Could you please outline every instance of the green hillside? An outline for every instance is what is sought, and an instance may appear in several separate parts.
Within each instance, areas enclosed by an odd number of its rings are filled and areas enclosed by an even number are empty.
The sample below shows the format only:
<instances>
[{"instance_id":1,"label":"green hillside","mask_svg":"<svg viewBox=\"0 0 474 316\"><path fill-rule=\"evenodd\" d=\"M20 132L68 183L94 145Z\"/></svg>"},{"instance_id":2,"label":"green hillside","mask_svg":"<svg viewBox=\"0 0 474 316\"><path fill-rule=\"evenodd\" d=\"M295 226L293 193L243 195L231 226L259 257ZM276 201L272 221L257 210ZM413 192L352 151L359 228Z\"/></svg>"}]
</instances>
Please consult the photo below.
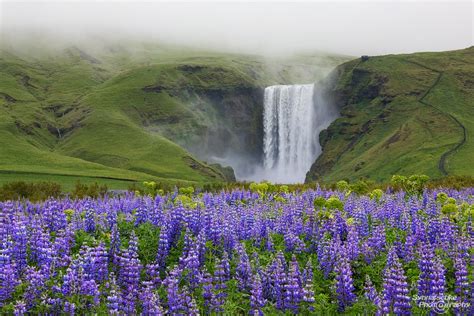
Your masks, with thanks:
<instances>
[{"instance_id":1,"label":"green hillside","mask_svg":"<svg viewBox=\"0 0 474 316\"><path fill-rule=\"evenodd\" d=\"M474 92L474 47L462 50L436 53L423 53L369 57L367 60L359 59L348 62L338 67L331 77L332 82L326 93L341 109L341 116L320 137L324 152L317 160L307 175L307 181L316 180L332 181L342 179L355 180L361 178L367 178L375 180L387 180L392 174L416 174L423 173L435 178L445 175L467 175L474 176Z\"/></svg>"},{"instance_id":2,"label":"green hillside","mask_svg":"<svg viewBox=\"0 0 474 316\"><path fill-rule=\"evenodd\" d=\"M270 84L292 82L298 79L308 83L322 76L321 68L328 70L348 58L337 56L299 56L286 60L265 60L261 57L196 51L148 44L135 44L126 46L113 45L91 50L74 47L59 51L35 51L34 56L10 49L2 49L0 58L0 182L16 180L53 180L69 185L79 179L84 182L98 181L107 183L110 187L125 188L127 183L144 180L205 182L226 180L224 174L219 168L207 164L199 159L201 152L207 152L212 148L235 147L244 152L258 152L261 148L261 106L262 88ZM225 146L218 146L225 134Z\"/></svg>"}]
</instances>

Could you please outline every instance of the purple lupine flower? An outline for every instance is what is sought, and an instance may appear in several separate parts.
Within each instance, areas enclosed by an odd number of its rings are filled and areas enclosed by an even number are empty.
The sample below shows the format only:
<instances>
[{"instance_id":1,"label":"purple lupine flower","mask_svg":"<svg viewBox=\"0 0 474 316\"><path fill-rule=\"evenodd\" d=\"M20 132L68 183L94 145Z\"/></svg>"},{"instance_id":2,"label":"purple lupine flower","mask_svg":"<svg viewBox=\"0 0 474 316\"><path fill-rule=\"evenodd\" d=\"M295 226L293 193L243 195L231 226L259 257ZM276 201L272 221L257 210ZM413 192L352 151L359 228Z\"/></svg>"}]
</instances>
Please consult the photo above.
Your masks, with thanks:
<instances>
[{"instance_id":1,"label":"purple lupine flower","mask_svg":"<svg viewBox=\"0 0 474 316\"><path fill-rule=\"evenodd\" d=\"M375 305L377 309L376 314L377 316L382 315L381 312L381 301L380 296L372 283L371 279L370 279L369 275L366 275L365 286L364 296L373 304Z\"/></svg>"},{"instance_id":2,"label":"purple lupine flower","mask_svg":"<svg viewBox=\"0 0 474 316\"><path fill-rule=\"evenodd\" d=\"M308 261L304 270L302 278L304 282L302 292L303 298L302 296L302 301L310 305L314 303L315 301L315 295L313 287L313 267L311 257ZM313 311L313 307L311 305L310 307L310 311Z\"/></svg>"},{"instance_id":3,"label":"purple lupine flower","mask_svg":"<svg viewBox=\"0 0 474 316\"><path fill-rule=\"evenodd\" d=\"M141 204L137 207L135 214L135 226L137 226L146 222L147 222L148 218L148 212L144 204L143 203L139 203Z\"/></svg>"},{"instance_id":4,"label":"purple lupine flower","mask_svg":"<svg viewBox=\"0 0 474 316\"><path fill-rule=\"evenodd\" d=\"M81 256L82 264L84 271L88 276L88 278L93 278L96 282L100 283L107 278L108 270L108 258L107 251L103 242L96 247L89 248L91 247L82 248L80 252Z\"/></svg>"},{"instance_id":5,"label":"purple lupine flower","mask_svg":"<svg viewBox=\"0 0 474 316\"><path fill-rule=\"evenodd\" d=\"M253 276L252 285L252 287L250 301L250 315L256 315L263 316L262 308L266 305L266 301L263 296L263 292L261 280L259 275L258 273Z\"/></svg>"},{"instance_id":6,"label":"purple lupine flower","mask_svg":"<svg viewBox=\"0 0 474 316\"><path fill-rule=\"evenodd\" d=\"M136 298L138 294L138 290L132 286L129 285L128 288L127 288L122 291L122 295L120 299L121 304L120 307L120 311L125 314L127 315L131 315L135 313L136 312L136 308L137 302Z\"/></svg>"},{"instance_id":7,"label":"purple lupine flower","mask_svg":"<svg viewBox=\"0 0 474 316\"><path fill-rule=\"evenodd\" d=\"M196 248L198 252L199 262L201 267L203 265L205 261L206 249L206 235L204 230L201 230L197 237L196 242Z\"/></svg>"},{"instance_id":8,"label":"purple lupine flower","mask_svg":"<svg viewBox=\"0 0 474 316\"><path fill-rule=\"evenodd\" d=\"M192 290L194 290L198 286L200 274L200 265L197 251L194 246L188 253L186 258L180 258L181 263L180 268L186 271L186 277Z\"/></svg>"},{"instance_id":9,"label":"purple lupine flower","mask_svg":"<svg viewBox=\"0 0 474 316\"><path fill-rule=\"evenodd\" d=\"M158 264L153 263L152 264L148 264L145 268L147 277L149 281L151 281L154 287L159 287L162 281L160 275L160 269L158 265Z\"/></svg>"},{"instance_id":10,"label":"purple lupine flower","mask_svg":"<svg viewBox=\"0 0 474 316\"><path fill-rule=\"evenodd\" d=\"M125 289L130 289L138 290L139 283L140 277L141 264L138 258L138 239L134 231L132 231L129 243L129 246L127 250L123 251L120 257L119 282L121 286Z\"/></svg>"},{"instance_id":11,"label":"purple lupine flower","mask_svg":"<svg viewBox=\"0 0 474 316\"><path fill-rule=\"evenodd\" d=\"M66 267L71 263L71 248L74 243L74 231L70 227L66 229L62 229L57 232L56 237L53 244L53 252L55 256L55 267L61 268Z\"/></svg>"},{"instance_id":12,"label":"purple lupine flower","mask_svg":"<svg viewBox=\"0 0 474 316\"><path fill-rule=\"evenodd\" d=\"M64 306L63 313L67 314L71 316L74 316L75 314L76 309L76 305L73 303L66 301L64 304Z\"/></svg>"},{"instance_id":13,"label":"purple lupine flower","mask_svg":"<svg viewBox=\"0 0 474 316\"><path fill-rule=\"evenodd\" d=\"M210 275L207 271L202 274L200 282L202 285L202 294L204 303L204 307L206 308L209 313L213 310L213 306L212 305L214 301L214 297L215 295L213 289L213 280L211 275Z\"/></svg>"},{"instance_id":14,"label":"purple lupine flower","mask_svg":"<svg viewBox=\"0 0 474 316\"><path fill-rule=\"evenodd\" d=\"M100 300L99 295L100 297L99 287L95 280L91 279L89 280L83 280L80 285L80 290L79 294L87 297L91 297L92 301L90 305L86 306L88 308L94 306L98 306L100 302Z\"/></svg>"},{"instance_id":15,"label":"purple lupine flower","mask_svg":"<svg viewBox=\"0 0 474 316\"><path fill-rule=\"evenodd\" d=\"M295 236L291 230L286 230L288 231L284 234L284 238L286 250L288 252L293 252L295 249L297 236Z\"/></svg>"},{"instance_id":16,"label":"purple lupine flower","mask_svg":"<svg viewBox=\"0 0 474 316\"><path fill-rule=\"evenodd\" d=\"M114 273L112 272L110 276L110 280L109 285L110 290L108 295L107 298L107 304L108 314L111 315L118 315L119 313L120 299L120 294L118 293L118 289Z\"/></svg>"},{"instance_id":17,"label":"purple lupine flower","mask_svg":"<svg viewBox=\"0 0 474 316\"><path fill-rule=\"evenodd\" d=\"M298 313L299 305L302 300L303 295L302 286L301 274L300 272L298 263L294 254L290 263L289 270L287 277L287 281L285 285L285 298L284 296L285 303L285 307L295 313Z\"/></svg>"},{"instance_id":18,"label":"purple lupine flower","mask_svg":"<svg viewBox=\"0 0 474 316\"><path fill-rule=\"evenodd\" d=\"M270 267L270 283L273 290L273 298L276 303L276 308L281 310L285 310L285 289L287 281L287 275L285 271L286 261L283 255L283 253L279 252L273 261L272 265Z\"/></svg>"},{"instance_id":19,"label":"purple lupine flower","mask_svg":"<svg viewBox=\"0 0 474 316\"><path fill-rule=\"evenodd\" d=\"M49 234L45 232L41 229L41 230L34 233L33 239L30 243L30 248L32 256L32 260L33 260L40 266L44 267L45 271L49 270L53 260L52 243L51 245Z\"/></svg>"},{"instance_id":20,"label":"purple lupine flower","mask_svg":"<svg viewBox=\"0 0 474 316\"><path fill-rule=\"evenodd\" d=\"M433 269L432 276L430 282L430 289L431 293L430 294L434 297L443 298L445 293L445 268L440 258L436 257L433 264Z\"/></svg>"},{"instance_id":21,"label":"purple lupine flower","mask_svg":"<svg viewBox=\"0 0 474 316\"><path fill-rule=\"evenodd\" d=\"M420 254L419 263L420 275L418 281L418 296L430 296L432 291L431 290L431 286L432 286L431 282L433 277L434 269L434 252L431 247L431 246L426 244L422 244L420 248Z\"/></svg>"},{"instance_id":22,"label":"purple lupine flower","mask_svg":"<svg viewBox=\"0 0 474 316\"><path fill-rule=\"evenodd\" d=\"M470 288L467 265L465 261L461 255L457 255L454 261L455 279L455 287L456 301L459 305L454 308L454 312L461 315L466 314L468 310L465 306L469 305Z\"/></svg>"},{"instance_id":23,"label":"purple lupine flower","mask_svg":"<svg viewBox=\"0 0 474 316\"><path fill-rule=\"evenodd\" d=\"M158 294L151 292L148 293L146 297L146 301L144 296L141 300L143 301L141 315L150 316L160 316L165 315L165 313L160 303L160 300Z\"/></svg>"},{"instance_id":24,"label":"purple lupine flower","mask_svg":"<svg viewBox=\"0 0 474 316\"><path fill-rule=\"evenodd\" d=\"M157 294L153 292L153 282L143 282L143 287L139 295L142 307L141 312L142 315L148 315L152 316L159 315L163 315L163 310L160 304L159 298Z\"/></svg>"},{"instance_id":25,"label":"purple lupine flower","mask_svg":"<svg viewBox=\"0 0 474 316\"><path fill-rule=\"evenodd\" d=\"M323 272L326 279L334 269L336 262L337 255L342 247L341 242L340 236L336 235L331 239L328 239L327 233L321 243L321 247L318 247L318 259L320 266Z\"/></svg>"},{"instance_id":26,"label":"purple lupine flower","mask_svg":"<svg viewBox=\"0 0 474 316\"><path fill-rule=\"evenodd\" d=\"M181 299L179 285L179 279L182 272L177 266L170 271L168 275L163 282L166 287L167 291L167 299L168 311L171 315L175 315L179 313L182 304Z\"/></svg>"},{"instance_id":27,"label":"purple lupine flower","mask_svg":"<svg viewBox=\"0 0 474 316\"><path fill-rule=\"evenodd\" d=\"M53 298L46 296L48 295L43 294L40 305L41 304L42 305L48 306L48 311L49 311L54 314L58 314L63 310L63 306L62 299L58 298Z\"/></svg>"},{"instance_id":28,"label":"purple lupine flower","mask_svg":"<svg viewBox=\"0 0 474 316\"><path fill-rule=\"evenodd\" d=\"M183 247L181 255L182 257L186 257L194 244L194 241L192 237L192 234L188 227L187 226L184 234L184 238Z\"/></svg>"},{"instance_id":29,"label":"purple lupine flower","mask_svg":"<svg viewBox=\"0 0 474 316\"><path fill-rule=\"evenodd\" d=\"M252 272L250 263L249 258L243 246L240 243L237 248L238 256L239 256L239 260L238 264L236 268L236 278L238 281L238 286L241 291L249 291L251 285L250 280Z\"/></svg>"},{"instance_id":30,"label":"purple lupine flower","mask_svg":"<svg viewBox=\"0 0 474 316\"><path fill-rule=\"evenodd\" d=\"M149 310L149 314L147 315L154 316L160 316L165 315L165 312L161 306L159 296L155 293L151 296L149 306L150 304Z\"/></svg>"},{"instance_id":31,"label":"purple lupine flower","mask_svg":"<svg viewBox=\"0 0 474 316\"><path fill-rule=\"evenodd\" d=\"M342 312L346 307L351 306L355 302L356 298L355 294L353 293L354 289L352 277L352 271L351 266L349 260L344 252L340 252L338 256L336 266L335 264L336 282L336 292L339 306L338 310Z\"/></svg>"},{"instance_id":32,"label":"purple lupine flower","mask_svg":"<svg viewBox=\"0 0 474 316\"><path fill-rule=\"evenodd\" d=\"M14 310L13 312L14 316L21 316L25 315L27 311L25 302L21 300L20 300L15 303Z\"/></svg>"},{"instance_id":33,"label":"purple lupine flower","mask_svg":"<svg viewBox=\"0 0 474 316\"><path fill-rule=\"evenodd\" d=\"M223 282L227 282L231 277L231 270L230 266L228 253L225 250L223 253L222 260L220 261L220 265L222 268L222 274Z\"/></svg>"},{"instance_id":34,"label":"purple lupine flower","mask_svg":"<svg viewBox=\"0 0 474 316\"><path fill-rule=\"evenodd\" d=\"M168 232L168 230L164 228L163 227L160 231L159 241L156 260L156 264L160 267L161 271L165 269L166 259L168 257L170 246L170 242Z\"/></svg>"},{"instance_id":35,"label":"purple lupine flower","mask_svg":"<svg viewBox=\"0 0 474 316\"><path fill-rule=\"evenodd\" d=\"M271 235L268 235L268 239L267 237L265 245L267 251L271 252L275 250L274 249L273 239Z\"/></svg>"},{"instance_id":36,"label":"purple lupine flower","mask_svg":"<svg viewBox=\"0 0 474 316\"><path fill-rule=\"evenodd\" d=\"M222 307L225 303L225 299L227 295L225 291L227 287L225 282L228 280L227 272L225 270L227 269L226 265L229 264L224 259L216 261L216 267L214 273L213 279L214 287L214 294L212 303L213 309L216 313L222 312Z\"/></svg>"},{"instance_id":37,"label":"purple lupine flower","mask_svg":"<svg viewBox=\"0 0 474 316\"><path fill-rule=\"evenodd\" d=\"M46 278L46 274L41 270L37 270L34 268L28 267L25 272L25 279L28 280L28 285L25 291L24 297L27 308L32 307L34 302L40 295L42 291L45 284Z\"/></svg>"},{"instance_id":38,"label":"purple lupine flower","mask_svg":"<svg viewBox=\"0 0 474 316\"><path fill-rule=\"evenodd\" d=\"M96 229L95 216L95 211L89 208L85 211L85 217L84 221L85 225L85 231L88 233L94 233Z\"/></svg>"},{"instance_id":39,"label":"purple lupine flower","mask_svg":"<svg viewBox=\"0 0 474 316\"><path fill-rule=\"evenodd\" d=\"M6 301L11 298L15 288L19 283L16 277L15 268L10 256L9 249L2 249L0 252L0 307Z\"/></svg>"},{"instance_id":40,"label":"purple lupine flower","mask_svg":"<svg viewBox=\"0 0 474 316\"><path fill-rule=\"evenodd\" d=\"M26 225L25 220L18 218L16 223L13 227L13 236L14 249L13 253L17 271L19 276L23 272L27 265L27 246L28 240L27 233L28 233Z\"/></svg>"},{"instance_id":41,"label":"purple lupine flower","mask_svg":"<svg viewBox=\"0 0 474 316\"><path fill-rule=\"evenodd\" d=\"M359 242L359 238L358 233L356 229L353 225L349 225L348 228L346 247L346 251L348 255L349 260L353 260L357 259L360 253Z\"/></svg>"},{"instance_id":42,"label":"purple lupine flower","mask_svg":"<svg viewBox=\"0 0 474 316\"><path fill-rule=\"evenodd\" d=\"M109 250L108 255L110 262L114 264L114 267L118 266L119 262L120 246L121 245L120 234L117 227L116 223L112 225L111 232L111 233Z\"/></svg>"},{"instance_id":43,"label":"purple lupine flower","mask_svg":"<svg viewBox=\"0 0 474 316\"><path fill-rule=\"evenodd\" d=\"M63 296L69 296L77 293L79 286L79 280L77 274L77 261L75 261L67 268L66 272L63 277L63 282L61 286L60 291L61 292Z\"/></svg>"},{"instance_id":44,"label":"purple lupine flower","mask_svg":"<svg viewBox=\"0 0 474 316\"><path fill-rule=\"evenodd\" d=\"M411 309L408 284L402 267L394 248L392 247L389 252L386 267L384 273L384 277L381 306L383 314L387 314L392 312L398 315L409 315Z\"/></svg>"},{"instance_id":45,"label":"purple lupine flower","mask_svg":"<svg viewBox=\"0 0 474 316\"><path fill-rule=\"evenodd\" d=\"M181 298L180 299L181 304L180 307L180 313L177 315L182 315L197 316L199 315L199 311L196 302L192 296L189 293L188 289L184 286L180 294Z\"/></svg>"}]
</instances>

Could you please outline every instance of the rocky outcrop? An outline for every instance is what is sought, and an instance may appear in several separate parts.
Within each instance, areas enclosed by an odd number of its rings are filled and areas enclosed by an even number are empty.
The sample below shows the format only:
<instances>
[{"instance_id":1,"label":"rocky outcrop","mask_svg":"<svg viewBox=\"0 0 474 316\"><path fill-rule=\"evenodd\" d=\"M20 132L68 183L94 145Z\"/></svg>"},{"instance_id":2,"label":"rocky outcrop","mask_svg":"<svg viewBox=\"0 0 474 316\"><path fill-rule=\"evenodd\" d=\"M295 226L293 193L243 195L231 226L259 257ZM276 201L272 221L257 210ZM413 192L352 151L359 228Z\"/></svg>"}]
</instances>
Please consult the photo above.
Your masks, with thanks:
<instances>
[{"instance_id":1,"label":"rocky outcrop","mask_svg":"<svg viewBox=\"0 0 474 316\"><path fill-rule=\"evenodd\" d=\"M322 148L322 153L317 159L311 167L306 176L306 182L318 181L331 170L344 153L350 151L363 135L367 134L378 119L384 119L384 112L378 113L375 117L368 117L367 120L360 120L363 115L359 111L355 109L354 105L359 104L370 104L374 99L379 98L382 105L378 110L383 110L383 106L387 105L394 98L383 93L384 85L389 81L387 77L364 68L358 68L359 64L367 60L360 59L352 61L339 66L324 80L323 85L325 88L323 93L326 100L334 105L339 110L341 117L335 121L325 130L320 133L319 138L320 144Z\"/></svg>"},{"instance_id":2,"label":"rocky outcrop","mask_svg":"<svg viewBox=\"0 0 474 316\"><path fill-rule=\"evenodd\" d=\"M263 96L264 86L241 77L231 69L191 64L185 64L175 67L183 77L192 82L170 83L161 82L156 84L143 87L142 90L148 93L156 93L168 95L185 108L191 111L166 115L159 113L153 114L154 108L137 110L142 118L144 125L148 125L151 129L158 128L163 135L184 147L199 158L208 161L218 161L219 159L232 160L234 156L244 159L250 164L259 163L262 156L263 136ZM228 82L215 82L215 78L205 75L206 73L217 74ZM192 81L196 76L199 80Z\"/></svg>"}]
</instances>

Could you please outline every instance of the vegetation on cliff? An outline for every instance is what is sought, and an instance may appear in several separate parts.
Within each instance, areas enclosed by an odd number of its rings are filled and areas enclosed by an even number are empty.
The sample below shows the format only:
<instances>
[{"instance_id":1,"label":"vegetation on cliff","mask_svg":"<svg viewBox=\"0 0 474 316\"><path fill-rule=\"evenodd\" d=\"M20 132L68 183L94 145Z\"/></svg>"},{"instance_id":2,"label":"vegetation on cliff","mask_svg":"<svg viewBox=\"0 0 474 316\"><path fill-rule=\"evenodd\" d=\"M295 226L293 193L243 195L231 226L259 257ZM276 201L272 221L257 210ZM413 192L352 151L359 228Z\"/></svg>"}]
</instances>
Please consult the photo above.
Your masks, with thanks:
<instances>
[{"instance_id":1,"label":"vegetation on cliff","mask_svg":"<svg viewBox=\"0 0 474 316\"><path fill-rule=\"evenodd\" d=\"M389 179L392 174L404 174L423 173L435 178L450 175L474 175L471 161L474 161L474 108L472 102L474 98L474 47L463 50L435 53L378 56L353 60L338 67L332 75L333 82L326 94L340 107L341 115L320 137L323 148L323 152L307 174L307 181L334 181L342 179L352 180L366 178L378 181Z\"/></svg>"}]
</instances>

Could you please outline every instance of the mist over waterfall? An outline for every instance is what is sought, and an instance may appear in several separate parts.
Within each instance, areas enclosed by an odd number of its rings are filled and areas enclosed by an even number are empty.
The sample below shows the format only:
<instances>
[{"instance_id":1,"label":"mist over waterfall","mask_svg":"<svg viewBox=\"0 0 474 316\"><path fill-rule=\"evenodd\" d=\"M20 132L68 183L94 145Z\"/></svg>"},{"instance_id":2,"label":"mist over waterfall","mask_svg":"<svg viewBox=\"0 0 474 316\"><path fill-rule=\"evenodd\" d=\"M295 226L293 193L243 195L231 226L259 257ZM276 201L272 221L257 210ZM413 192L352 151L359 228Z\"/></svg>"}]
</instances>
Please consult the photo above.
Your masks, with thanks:
<instances>
[{"instance_id":1,"label":"mist over waterfall","mask_svg":"<svg viewBox=\"0 0 474 316\"><path fill-rule=\"evenodd\" d=\"M263 162L264 169L256 176L257 180L267 180L279 183L297 183L304 182L306 174L315 160L321 154L321 147L319 143L319 133L328 126L337 116L337 112L325 102L321 96L320 90L313 84L304 84L300 85L279 85L266 87L264 94L264 107L263 120L264 128L263 151L264 155Z\"/></svg>"}]
</instances>

